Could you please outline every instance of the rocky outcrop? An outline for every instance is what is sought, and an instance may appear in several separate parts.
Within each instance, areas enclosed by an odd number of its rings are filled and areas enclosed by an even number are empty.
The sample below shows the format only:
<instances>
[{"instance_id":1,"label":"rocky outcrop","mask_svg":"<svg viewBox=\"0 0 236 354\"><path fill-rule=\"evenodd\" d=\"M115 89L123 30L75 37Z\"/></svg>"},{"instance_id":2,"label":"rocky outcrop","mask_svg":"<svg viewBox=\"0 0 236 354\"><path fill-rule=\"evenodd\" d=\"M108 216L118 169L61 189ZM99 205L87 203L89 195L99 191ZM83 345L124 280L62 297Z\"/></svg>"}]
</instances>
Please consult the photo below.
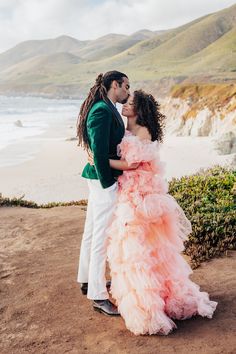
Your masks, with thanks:
<instances>
[{"instance_id":1,"label":"rocky outcrop","mask_svg":"<svg viewBox=\"0 0 236 354\"><path fill-rule=\"evenodd\" d=\"M23 125L21 121L22 120L18 120L14 122L14 125L18 127L23 127Z\"/></svg>"},{"instance_id":2,"label":"rocky outcrop","mask_svg":"<svg viewBox=\"0 0 236 354\"><path fill-rule=\"evenodd\" d=\"M236 154L236 133L232 132L228 132L228 133L223 134L215 139L214 138L214 143L215 147L219 154L223 155L230 154Z\"/></svg>"},{"instance_id":3,"label":"rocky outcrop","mask_svg":"<svg viewBox=\"0 0 236 354\"><path fill-rule=\"evenodd\" d=\"M219 108L213 111L206 106L202 108L196 109L196 107L192 109L190 100L185 100L178 98L169 97L161 101L161 111L167 116L166 125L166 134L178 136L221 136L227 133L231 132L236 135L236 110L229 111L228 106ZM235 102L236 98L234 98Z\"/></svg>"}]
</instances>

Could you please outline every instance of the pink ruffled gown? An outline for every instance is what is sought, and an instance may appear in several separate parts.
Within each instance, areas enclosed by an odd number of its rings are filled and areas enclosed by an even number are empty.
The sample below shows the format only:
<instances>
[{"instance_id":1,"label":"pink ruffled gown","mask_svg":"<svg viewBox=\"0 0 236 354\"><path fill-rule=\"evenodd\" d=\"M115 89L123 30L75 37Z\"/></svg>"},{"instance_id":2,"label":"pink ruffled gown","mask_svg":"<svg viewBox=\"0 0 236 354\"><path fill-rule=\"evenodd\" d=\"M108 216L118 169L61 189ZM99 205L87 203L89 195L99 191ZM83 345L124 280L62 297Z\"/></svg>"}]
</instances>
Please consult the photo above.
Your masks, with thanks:
<instances>
[{"instance_id":1,"label":"pink ruffled gown","mask_svg":"<svg viewBox=\"0 0 236 354\"><path fill-rule=\"evenodd\" d=\"M168 195L168 186L163 177L163 169L160 160L157 142L142 141L136 136L127 133L119 146L120 156L129 163L140 162L139 167L135 170L124 171L123 175L119 177L119 186L118 199L113 219L108 231L109 236L108 245L108 259L110 266L112 282L111 293L125 322L127 328L136 335L157 333L166 335L173 330L176 326L172 319L177 319L181 320L189 318L197 314L211 318L218 302L210 301L207 293L199 291L199 286L189 279L192 270L181 254L184 249L183 242L191 232L191 225L181 208L172 196Z\"/></svg>"}]
</instances>

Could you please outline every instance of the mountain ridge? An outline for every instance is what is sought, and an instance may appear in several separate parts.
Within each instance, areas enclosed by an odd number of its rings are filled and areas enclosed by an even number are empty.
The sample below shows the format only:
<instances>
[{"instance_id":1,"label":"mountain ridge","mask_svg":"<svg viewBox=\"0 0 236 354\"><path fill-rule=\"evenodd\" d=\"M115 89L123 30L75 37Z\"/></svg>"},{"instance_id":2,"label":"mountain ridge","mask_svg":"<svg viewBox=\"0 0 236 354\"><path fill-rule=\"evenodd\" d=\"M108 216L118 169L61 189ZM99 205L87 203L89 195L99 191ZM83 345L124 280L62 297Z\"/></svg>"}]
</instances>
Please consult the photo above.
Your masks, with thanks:
<instances>
[{"instance_id":1,"label":"mountain ridge","mask_svg":"<svg viewBox=\"0 0 236 354\"><path fill-rule=\"evenodd\" d=\"M70 36L62 35L54 39L24 41L0 55L0 72L1 76L0 89L0 94L18 93L27 94L34 93L50 95L50 90L60 96L64 86L67 95L71 97L84 96L96 76L100 72L116 69L127 73L134 87L140 86L152 89L160 89L161 82L167 91L176 83L213 81L220 82L236 80L236 4L223 10L203 16L188 23L173 29L162 31L152 31L143 29L130 35L124 35L112 33L94 40L80 41Z\"/></svg>"}]
</instances>

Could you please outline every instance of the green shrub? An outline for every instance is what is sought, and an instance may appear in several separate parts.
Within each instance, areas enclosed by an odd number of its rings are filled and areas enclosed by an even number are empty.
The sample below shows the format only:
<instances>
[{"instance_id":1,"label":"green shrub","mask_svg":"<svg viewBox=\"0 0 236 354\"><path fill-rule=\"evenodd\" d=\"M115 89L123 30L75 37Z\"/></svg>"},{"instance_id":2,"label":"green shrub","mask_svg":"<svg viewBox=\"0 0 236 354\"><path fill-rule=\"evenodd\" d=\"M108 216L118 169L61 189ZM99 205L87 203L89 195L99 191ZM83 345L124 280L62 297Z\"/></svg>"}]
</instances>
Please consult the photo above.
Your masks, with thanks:
<instances>
[{"instance_id":1,"label":"green shrub","mask_svg":"<svg viewBox=\"0 0 236 354\"><path fill-rule=\"evenodd\" d=\"M38 204L32 201L28 201L23 199L25 197L23 196L19 198L9 198L3 197L1 193L0 195L0 207L4 207L2 206L9 207L19 206L23 207L39 209L40 208L51 208L61 206L70 206L75 205L86 206L87 204L87 200L83 200L67 202L52 202L44 204Z\"/></svg>"},{"instance_id":2,"label":"green shrub","mask_svg":"<svg viewBox=\"0 0 236 354\"><path fill-rule=\"evenodd\" d=\"M201 262L228 252L226 250L236 249L236 237L235 233L236 225L236 171L234 171L220 167L215 167L197 174L187 177L186 176L179 179L172 179L169 186L169 192L179 203L192 223L192 232L185 244L185 254L190 257L192 267L196 268Z\"/></svg>"}]
</instances>

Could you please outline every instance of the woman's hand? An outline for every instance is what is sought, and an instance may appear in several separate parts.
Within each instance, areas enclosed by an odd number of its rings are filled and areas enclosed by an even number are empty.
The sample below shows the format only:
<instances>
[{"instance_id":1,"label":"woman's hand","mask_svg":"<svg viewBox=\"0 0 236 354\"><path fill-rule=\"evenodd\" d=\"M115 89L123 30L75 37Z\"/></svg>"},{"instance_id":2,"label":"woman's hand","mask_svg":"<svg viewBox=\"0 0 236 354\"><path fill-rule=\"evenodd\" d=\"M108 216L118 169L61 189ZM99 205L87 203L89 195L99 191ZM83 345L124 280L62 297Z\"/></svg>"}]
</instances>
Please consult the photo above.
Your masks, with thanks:
<instances>
[{"instance_id":1,"label":"woman's hand","mask_svg":"<svg viewBox=\"0 0 236 354\"><path fill-rule=\"evenodd\" d=\"M140 163L132 163L132 164L128 166L129 171L130 170L135 169L137 169Z\"/></svg>"}]
</instances>

